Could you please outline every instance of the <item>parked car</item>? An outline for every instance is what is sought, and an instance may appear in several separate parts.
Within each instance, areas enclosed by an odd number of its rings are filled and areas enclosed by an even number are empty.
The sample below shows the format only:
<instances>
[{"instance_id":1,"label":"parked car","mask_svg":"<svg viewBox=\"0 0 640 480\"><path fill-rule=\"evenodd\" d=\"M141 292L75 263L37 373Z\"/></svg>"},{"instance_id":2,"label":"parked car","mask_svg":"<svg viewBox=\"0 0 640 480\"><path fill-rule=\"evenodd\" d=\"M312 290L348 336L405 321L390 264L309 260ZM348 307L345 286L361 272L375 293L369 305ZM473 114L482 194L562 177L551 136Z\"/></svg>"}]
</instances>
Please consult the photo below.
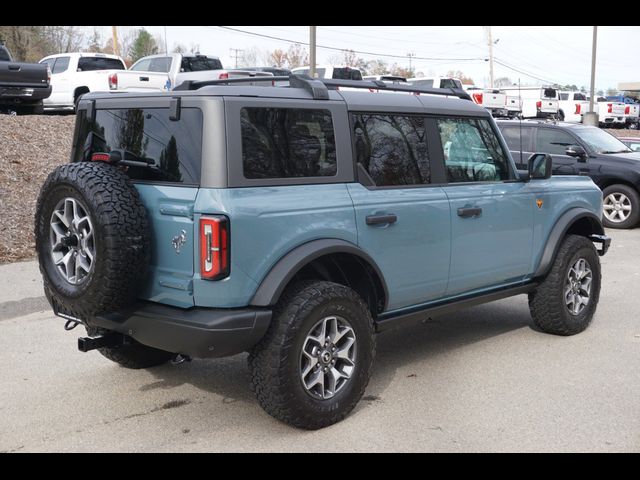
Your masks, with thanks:
<instances>
[{"instance_id":1,"label":"parked car","mask_svg":"<svg viewBox=\"0 0 640 480\"><path fill-rule=\"evenodd\" d=\"M38 114L43 112L43 100L49 97L51 93L50 77L51 73L47 66L38 64L14 62L12 56L5 45L0 44L0 111L4 110L9 112Z\"/></svg>"},{"instance_id":2,"label":"parked car","mask_svg":"<svg viewBox=\"0 0 640 480\"><path fill-rule=\"evenodd\" d=\"M172 54L161 54L144 57L134 63L128 71L113 73L109 78L110 90L125 91L169 91L186 81L204 81L252 77L272 77L271 73L258 71L236 70L224 69L218 57L198 54L176 53Z\"/></svg>"},{"instance_id":3,"label":"parked car","mask_svg":"<svg viewBox=\"0 0 640 480\"><path fill-rule=\"evenodd\" d=\"M513 121L502 121L497 122L519 168L525 168L527 156L534 152L541 152L550 154L553 160L553 175L578 175L589 176L604 193L603 220L605 226L611 228L634 228L640 219L640 153L634 152L612 135L596 127L565 123L548 123L532 121L519 122Z\"/></svg>"},{"instance_id":4,"label":"parked car","mask_svg":"<svg viewBox=\"0 0 640 480\"><path fill-rule=\"evenodd\" d=\"M640 119L640 104L638 99L624 95L619 95L615 96L607 96L605 100L622 103L625 105L624 115L625 113L625 124L626 128L636 129L639 127Z\"/></svg>"},{"instance_id":5,"label":"parked car","mask_svg":"<svg viewBox=\"0 0 640 480\"><path fill-rule=\"evenodd\" d=\"M318 429L340 421L354 408L366 389L376 350L376 332L506 297L527 293L533 321L541 331L561 335L579 334L590 324L598 304L601 275L599 258L610 245L601 225L602 193L588 177L552 177L549 155L532 155L526 172L518 172L490 113L470 101L451 97L451 90L429 90L430 95L363 94L326 88L356 83L348 80L318 80L297 76L288 88L185 84L168 94L114 95L93 93L81 97L70 164L57 167L42 186L36 213L36 244L47 297L68 328L84 323L90 336L78 339L81 351L95 350L126 368L145 368L188 357L224 357L248 350L251 380L260 405L272 416L299 428ZM369 89L374 83L362 81L359 88Z\"/></svg>"},{"instance_id":6,"label":"parked car","mask_svg":"<svg viewBox=\"0 0 640 480\"><path fill-rule=\"evenodd\" d=\"M474 102L490 111L494 117L509 117L509 112L507 108L507 99L506 94L496 89L484 89L474 86L469 86L463 85L464 88L471 97Z\"/></svg>"},{"instance_id":7,"label":"parked car","mask_svg":"<svg viewBox=\"0 0 640 480\"><path fill-rule=\"evenodd\" d=\"M39 63L47 65L52 73L51 79L52 93L44 102L44 110L74 110L81 96L86 93L100 91L110 91L109 76L118 71L126 70L126 66L122 58L113 55L98 53L81 53L77 52L53 55L43 58Z\"/></svg>"},{"instance_id":8,"label":"parked car","mask_svg":"<svg viewBox=\"0 0 640 480\"><path fill-rule=\"evenodd\" d=\"M558 90L552 86L545 86L523 87L513 86L511 87L504 87L500 89L509 97L517 97L521 99L522 118L557 118L559 112L558 97Z\"/></svg>"},{"instance_id":9,"label":"parked car","mask_svg":"<svg viewBox=\"0 0 640 480\"><path fill-rule=\"evenodd\" d=\"M418 88L446 88L463 89L462 82L458 79L450 77L415 77L407 80L408 83Z\"/></svg>"},{"instance_id":10,"label":"parked car","mask_svg":"<svg viewBox=\"0 0 640 480\"><path fill-rule=\"evenodd\" d=\"M600 127L607 128L624 128L626 125L625 104L621 102L609 101L605 97L599 96L594 99L594 111L598 113ZM591 97L587 96L587 100Z\"/></svg>"},{"instance_id":11,"label":"parked car","mask_svg":"<svg viewBox=\"0 0 640 480\"><path fill-rule=\"evenodd\" d=\"M640 150L640 137L617 137L620 141L633 151L635 152L639 152Z\"/></svg>"},{"instance_id":12,"label":"parked car","mask_svg":"<svg viewBox=\"0 0 640 480\"><path fill-rule=\"evenodd\" d=\"M582 123L583 116L589 110L589 102L587 99L586 95L581 92L571 91L559 91L559 105L558 120L573 123Z\"/></svg>"},{"instance_id":13,"label":"parked car","mask_svg":"<svg viewBox=\"0 0 640 480\"><path fill-rule=\"evenodd\" d=\"M363 79L361 71L355 67L343 66L321 65L316 68L316 78L323 79L348 80L361 80ZM310 75L310 66L305 66L292 69L292 73L298 75Z\"/></svg>"}]
</instances>

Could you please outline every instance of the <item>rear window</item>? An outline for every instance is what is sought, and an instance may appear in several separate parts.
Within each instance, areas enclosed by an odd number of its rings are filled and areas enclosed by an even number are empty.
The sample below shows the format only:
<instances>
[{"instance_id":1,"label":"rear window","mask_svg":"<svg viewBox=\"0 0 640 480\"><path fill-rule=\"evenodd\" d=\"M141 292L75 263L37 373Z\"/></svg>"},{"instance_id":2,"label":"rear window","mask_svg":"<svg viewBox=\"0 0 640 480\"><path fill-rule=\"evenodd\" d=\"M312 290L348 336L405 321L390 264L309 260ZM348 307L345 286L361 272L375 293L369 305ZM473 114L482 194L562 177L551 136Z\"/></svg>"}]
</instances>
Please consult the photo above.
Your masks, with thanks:
<instances>
[{"instance_id":1,"label":"rear window","mask_svg":"<svg viewBox=\"0 0 640 480\"><path fill-rule=\"evenodd\" d=\"M125 68L122 62L118 59L107 58L99 57L83 57L78 60L78 71L85 71L108 70L124 70Z\"/></svg>"},{"instance_id":2,"label":"rear window","mask_svg":"<svg viewBox=\"0 0 640 480\"><path fill-rule=\"evenodd\" d=\"M440 82L440 88L456 88L461 89L462 85L460 81L455 79L442 79Z\"/></svg>"},{"instance_id":3,"label":"rear window","mask_svg":"<svg viewBox=\"0 0 640 480\"><path fill-rule=\"evenodd\" d=\"M90 161L94 153L111 153L136 164L129 164L122 167L132 179L145 181L198 184L200 180L202 137L202 112L195 108L181 108L180 121L170 121L168 109L123 109L97 110L95 122L87 122L86 111L81 111L78 120L80 124L73 161ZM139 166L140 162L149 166Z\"/></svg>"},{"instance_id":4,"label":"rear window","mask_svg":"<svg viewBox=\"0 0 640 480\"><path fill-rule=\"evenodd\" d=\"M587 99L585 95L581 93L575 93L574 96L574 100L579 101L586 101Z\"/></svg>"},{"instance_id":5,"label":"rear window","mask_svg":"<svg viewBox=\"0 0 640 480\"><path fill-rule=\"evenodd\" d=\"M348 68L334 68L332 78L342 80L362 80L362 75L360 71L356 69Z\"/></svg>"},{"instance_id":6,"label":"rear window","mask_svg":"<svg viewBox=\"0 0 640 480\"><path fill-rule=\"evenodd\" d=\"M170 69L171 65L172 59L171 57L159 57L155 58L149 58L138 61L135 65L132 66L130 70L135 71L143 71L164 73L168 73Z\"/></svg>"},{"instance_id":7,"label":"rear window","mask_svg":"<svg viewBox=\"0 0 640 480\"><path fill-rule=\"evenodd\" d=\"M272 108L242 108L241 115L242 153L244 176L248 179L266 179L312 177L328 177L337 175L335 135L331 113L327 110Z\"/></svg>"},{"instance_id":8,"label":"rear window","mask_svg":"<svg viewBox=\"0 0 640 480\"><path fill-rule=\"evenodd\" d=\"M219 59L215 58L211 58L202 56L196 57L183 57L181 67L184 72L208 71L211 70L219 70L223 69L222 65Z\"/></svg>"},{"instance_id":9,"label":"rear window","mask_svg":"<svg viewBox=\"0 0 640 480\"><path fill-rule=\"evenodd\" d=\"M434 83L433 79L427 79L423 80L412 80L410 83L415 86L421 88L432 88Z\"/></svg>"},{"instance_id":10,"label":"rear window","mask_svg":"<svg viewBox=\"0 0 640 480\"><path fill-rule=\"evenodd\" d=\"M3 47L0 47L0 61L11 61L11 59L10 57L7 49Z\"/></svg>"},{"instance_id":11,"label":"rear window","mask_svg":"<svg viewBox=\"0 0 640 480\"><path fill-rule=\"evenodd\" d=\"M561 93L560 96L560 100L564 101L568 100L569 96L569 94L567 93Z\"/></svg>"},{"instance_id":12,"label":"rear window","mask_svg":"<svg viewBox=\"0 0 640 480\"><path fill-rule=\"evenodd\" d=\"M52 69L52 74L56 74L61 73L67 71L69 65L70 57L59 57L55 59L55 61L54 65Z\"/></svg>"},{"instance_id":13,"label":"rear window","mask_svg":"<svg viewBox=\"0 0 640 480\"><path fill-rule=\"evenodd\" d=\"M557 95L557 90L552 88L545 88L542 90L543 98L551 99L555 99Z\"/></svg>"}]
</instances>

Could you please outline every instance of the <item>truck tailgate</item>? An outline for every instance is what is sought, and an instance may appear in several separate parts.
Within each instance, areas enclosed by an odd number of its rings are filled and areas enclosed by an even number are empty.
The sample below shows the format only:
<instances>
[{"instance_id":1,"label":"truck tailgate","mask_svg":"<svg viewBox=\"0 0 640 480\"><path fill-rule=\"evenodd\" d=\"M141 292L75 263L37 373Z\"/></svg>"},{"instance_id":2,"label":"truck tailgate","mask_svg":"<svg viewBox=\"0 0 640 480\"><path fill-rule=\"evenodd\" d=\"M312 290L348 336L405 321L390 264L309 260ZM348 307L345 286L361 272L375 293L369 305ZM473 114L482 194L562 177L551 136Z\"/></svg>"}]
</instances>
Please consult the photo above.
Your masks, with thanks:
<instances>
[{"instance_id":1,"label":"truck tailgate","mask_svg":"<svg viewBox=\"0 0 640 480\"><path fill-rule=\"evenodd\" d=\"M542 99L539 101L541 105L539 110L543 113L547 113L556 114L558 113L559 103L558 105L558 100L552 99Z\"/></svg>"},{"instance_id":2,"label":"truck tailgate","mask_svg":"<svg viewBox=\"0 0 640 480\"><path fill-rule=\"evenodd\" d=\"M0 62L0 85L4 87L13 87L40 88L47 87L48 83L48 73L46 65L38 64L33 64L10 62Z\"/></svg>"},{"instance_id":3,"label":"truck tailgate","mask_svg":"<svg viewBox=\"0 0 640 480\"><path fill-rule=\"evenodd\" d=\"M168 90L169 80L168 74L159 72L129 71L119 71L116 73L117 77L117 91L141 92L150 91L163 91Z\"/></svg>"},{"instance_id":4,"label":"truck tailgate","mask_svg":"<svg viewBox=\"0 0 640 480\"><path fill-rule=\"evenodd\" d=\"M502 109L506 108L506 94L495 91L487 90L483 94L483 106L486 108L491 108L495 109L502 108Z\"/></svg>"}]
</instances>

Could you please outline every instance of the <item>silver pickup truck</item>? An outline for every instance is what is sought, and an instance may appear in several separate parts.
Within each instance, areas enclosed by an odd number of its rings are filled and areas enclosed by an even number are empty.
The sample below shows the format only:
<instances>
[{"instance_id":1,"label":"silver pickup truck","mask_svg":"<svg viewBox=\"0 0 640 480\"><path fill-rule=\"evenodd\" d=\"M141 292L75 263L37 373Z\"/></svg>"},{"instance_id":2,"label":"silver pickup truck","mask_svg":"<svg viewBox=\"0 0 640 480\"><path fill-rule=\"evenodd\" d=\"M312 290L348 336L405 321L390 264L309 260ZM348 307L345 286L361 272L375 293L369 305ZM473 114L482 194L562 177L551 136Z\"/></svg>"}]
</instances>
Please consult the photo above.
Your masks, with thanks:
<instances>
[{"instance_id":1,"label":"silver pickup truck","mask_svg":"<svg viewBox=\"0 0 640 480\"><path fill-rule=\"evenodd\" d=\"M50 79L51 73L47 65L14 62L10 52L4 45L0 44L0 111L12 113L42 113L43 107L43 99L48 98L51 93Z\"/></svg>"},{"instance_id":2,"label":"silver pickup truck","mask_svg":"<svg viewBox=\"0 0 640 480\"><path fill-rule=\"evenodd\" d=\"M169 91L186 81L201 81L253 77L273 77L272 73L257 71L229 70L224 69L218 57L196 54L187 54L176 53L153 55L141 58L127 71L113 73L109 78L109 86L111 91L135 91L139 92L150 91Z\"/></svg>"}]
</instances>

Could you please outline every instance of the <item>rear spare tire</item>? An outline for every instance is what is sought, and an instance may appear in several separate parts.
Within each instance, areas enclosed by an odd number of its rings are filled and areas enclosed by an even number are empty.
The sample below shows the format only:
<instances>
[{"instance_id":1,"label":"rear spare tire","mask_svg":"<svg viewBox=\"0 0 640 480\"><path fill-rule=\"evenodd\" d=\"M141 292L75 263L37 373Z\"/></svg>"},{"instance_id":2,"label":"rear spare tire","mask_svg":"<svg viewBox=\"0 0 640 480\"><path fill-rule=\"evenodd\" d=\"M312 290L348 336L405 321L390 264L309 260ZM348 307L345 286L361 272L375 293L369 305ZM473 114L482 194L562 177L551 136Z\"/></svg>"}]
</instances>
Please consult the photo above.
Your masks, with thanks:
<instances>
[{"instance_id":1,"label":"rear spare tire","mask_svg":"<svg viewBox=\"0 0 640 480\"><path fill-rule=\"evenodd\" d=\"M48 177L41 190L36 207L35 230L36 248L46 296L53 308L78 318L87 319L96 314L120 309L133 302L146 274L149 258L149 227L146 211L136 190L125 173L117 167L101 162L82 162L58 166Z\"/></svg>"}]
</instances>

